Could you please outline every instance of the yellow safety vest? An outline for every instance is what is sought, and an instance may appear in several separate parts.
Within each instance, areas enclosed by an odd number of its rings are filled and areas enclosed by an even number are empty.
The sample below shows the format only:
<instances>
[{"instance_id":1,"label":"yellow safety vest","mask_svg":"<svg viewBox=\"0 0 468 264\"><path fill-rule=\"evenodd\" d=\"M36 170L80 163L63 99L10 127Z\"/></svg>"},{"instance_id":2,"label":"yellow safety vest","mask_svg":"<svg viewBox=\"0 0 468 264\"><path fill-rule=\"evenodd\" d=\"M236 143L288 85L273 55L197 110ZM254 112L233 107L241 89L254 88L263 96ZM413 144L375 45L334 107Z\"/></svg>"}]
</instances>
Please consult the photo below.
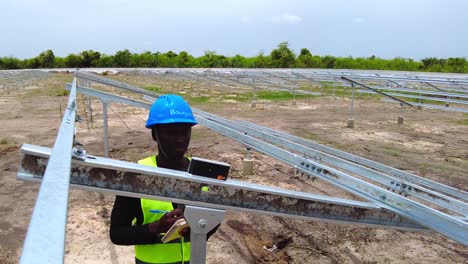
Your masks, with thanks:
<instances>
[{"instance_id":1,"label":"yellow safety vest","mask_svg":"<svg viewBox=\"0 0 468 264\"><path fill-rule=\"evenodd\" d=\"M135 245L135 256L140 263L162 263L166 264L179 263L189 263L190 259L190 242L184 242L182 238L165 243L139 245ZM140 199L143 213L143 224L148 224L160 219L163 214L149 212L151 210L161 210L170 211L174 209L171 202L146 199ZM138 161L139 164L157 167L156 156L152 156Z\"/></svg>"}]
</instances>

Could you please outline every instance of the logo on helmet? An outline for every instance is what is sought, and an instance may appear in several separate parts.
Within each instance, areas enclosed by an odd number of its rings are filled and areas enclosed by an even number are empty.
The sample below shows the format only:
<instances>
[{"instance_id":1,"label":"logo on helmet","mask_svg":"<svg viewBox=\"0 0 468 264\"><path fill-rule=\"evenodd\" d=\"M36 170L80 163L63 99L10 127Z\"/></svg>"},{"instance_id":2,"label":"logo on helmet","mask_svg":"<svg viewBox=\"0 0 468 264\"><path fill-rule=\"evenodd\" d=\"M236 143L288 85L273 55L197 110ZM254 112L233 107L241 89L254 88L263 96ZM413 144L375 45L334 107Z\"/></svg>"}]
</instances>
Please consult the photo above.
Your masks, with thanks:
<instances>
[{"instance_id":1,"label":"logo on helmet","mask_svg":"<svg viewBox=\"0 0 468 264\"><path fill-rule=\"evenodd\" d=\"M191 113L187 112L179 111L172 109L170 111L170 115L176 115L186 117L191 117L192 115Z\"/></svg>"}]
</instances>

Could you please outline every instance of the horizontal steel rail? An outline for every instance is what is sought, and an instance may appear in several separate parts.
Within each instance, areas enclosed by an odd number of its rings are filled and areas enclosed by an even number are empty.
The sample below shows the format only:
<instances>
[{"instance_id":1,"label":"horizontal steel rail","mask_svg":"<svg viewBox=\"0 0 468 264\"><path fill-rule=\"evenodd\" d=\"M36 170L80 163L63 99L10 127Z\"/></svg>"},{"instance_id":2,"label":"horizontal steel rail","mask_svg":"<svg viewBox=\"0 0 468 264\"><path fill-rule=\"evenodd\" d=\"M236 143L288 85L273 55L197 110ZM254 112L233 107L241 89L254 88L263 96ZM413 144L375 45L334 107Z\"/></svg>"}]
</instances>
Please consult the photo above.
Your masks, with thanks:
<instances>
[{"instance_id":1,"label":"horizontal steel rail","mask_svg":"<svg viewBox=\"0 0 468 264\"><path fill-rule=\"evenodd\" d=\"M418 99L434 101L449 103L459 104L468 105L468 99L467 101L438 97L423 96L407 94L395 93L388 93L388 92L385 94L390 95L396 97L401 97L405 98ZM376 92L372 91L363 90L359 90L357 91L361 93L372 94L377 94Z\"/></svg>"},{"instance_id":2,"label":"horizontal steel rail","mask_svg":"<svg viewBox=\"0 0 468 264\"><path fill-rule=\"evenodd\" d=\"M429 82L422 82L425 84L433 88L442 92L444 92L444 90L434 85Z\"/></svg>"},{"instance_id":3,"label":"horizontal steel rail","mask_svg":"<svg viewBox=\"0 0 468 264\"><path fill-rule=\"evenodd\" d=\"M281 143L292 149L306 153L309 155L313 155L342 168L361 175L384 184L389 188L400 191L406 194L411 195L450 209L463 215L467 214L466 204L441 194L393 177L366 168L350 162L319 151L315 151L311 149L287 140L282 140L277 136L261 132L257 129L253 128L241 123L236 123L210 114L194 108L194 113L199 117L204 118L208 118L231 128L236 129L242 132L248 132L250 135L259 136L268 140L272 140L276 143ZM78 87L78 92L88 95L97 96L109 102L116 102L125 103L132 106L148 109L152 106L149 104L105 93L82 87Z\"/></svg>"},{"instance_id":4,"label":"horizontal steel rail","mask_svg":"<svg viewBox=\"0 0 468 264\"><path fill-rule=\"evenodd\" d=\"M422 82L435 83L448 84L455 85L468 84L468 79L454 78L443 78L439 77L435 78L432 78L428 76L408 76L386 75L381 75L379 76L367 74L358 74L350 72L336 72L332 73L330 72L326 73L322 73L314 72L313 74L318 76L335 77L346 76L354 79L367 80L388 80L410 82L416 82L420 83Z\"/></svg>"},{"instance_id":5,"label":"horizontal steel rail","mask_svg":"<svg viewBox=\"0 0 468 264\"><path fill-rule=\"evenodd\" d=\"M362 87L366 88L380 94L392 99L395 100L399 101L401 103L412 107L413 105L409 103L392 96L388 94L373 88L369 86L358 82L343 76L342 75L341 79L345 80L358 85Z\"/></svg>"},{"instance_id":6,"label":"horizontal steel rail","mask_svg":"<svg viewBox=\"0 0 468 264\"><path fill-rule=\"evenodd\" d=\"M466 223L456 217L443 213L424 205L406 198L362 180L351 176L338 170L292 153L239 132L235 131L215 122L200 117L198 121L200 124L253 148L278 160L290 165L307 174L315 176L365 199L373 202L381 207L406 217L463 244L468 246L468 223Z\"/></svg>"},{"instance_id":7,"label":"horizontal steel rail","mask_svg":"<svg viewBox=\"0 0 468 264\"><path fill-rule=\"evenodd\" d=\"M379 172L358 164L353 163L344 159L310 148L269 133L253 128L241 123L234 122L196 109L197 114L203 117L221 124L229 128L254 137L258 137L263 140L267 140L275 144L303 154L308 157L313 157L315 160L324 161L331 165L359 175L370 180L380 183L390 189L419 198L426 201L450 210L464 216L468 216L468 204L445 195L422 187L410 182L401 180L396 177Z\"/></svg>"},{"instance_id":8,"label":"horizontal steel rail","mask_svg":"<svg viewBox=\"0 0 468 264\"><path fill-rule=\"evenodd\" d=\"M147 109L148 109L152 106L150 104L136 100L123 97L100 91L80 86L77 86L77 92L80 93L91 96L100 97L98 98L102 99L107 102L115 102L133 106L136 107ZM66 85L66 90L70 90L72 85L68 83Z\"/></svg>"},{"instance_id":9,"label":"horizontal steel rail","mask_svg":"<svg viewBox=\"0 0 468 264\"><path fill-rule=\"evenodd\" d=\"M84 79L98 83L104 84L116 87L130 91L150 96L159 96L158 94L129 84L123 82L117 81L107 78L102 77L95 74L90 73L81 71L75 71L75 76L79 78Z\"/></svg>"},{"instance_id":10,"label":"horizontal steel rail","mask_svg":"<svg viewBox=\"0 0 468 264\"><path fill-rule=\"evenodd\" d=\"M468 192L435 181L404 171L368 159L349 153L339 150L308 140L298 137L276 130L246 121L237 121L240 123L269 133L299 144L342 158L365 166L391 175L403 180L414 183L439 191L441 191L449 195L460 198L467 202L468 198Z\"/></svg>"},{"instance_id":11,"label":"horizontal steel rail","mask_svg":"<svg viewBox=\"0 0 468 264\"><path fill-rule=\"evenodd\" d=\"M335 156L361 164L368 167L382 171L406 181L422 185L432 189L445 192L447 194L467 200L468 200L468 193L459 189L436 182L404 171L399 170L389 166L370 160L348 153L328 147L323 145L284 133L250 123L246 123L251 127L255 127L260 130L269 132L294 142L331 154ZM141 106L140 104L130 104L139 107L149 109L150 105L149 104ZM112 85L113 84L105 83L104 84ZM114 99L118 101L120 99Z\"/></svg>"},{"instance_id":12,"label":"horizontal steel rail","mask_svg":"<svg viewBox=\"0 0 468 264\"><path fill-rule=\"evenodd\" d=\"M297 81L295 81L291 80L286 77L277 75L272 73L267 72L263 72L261 73L269 76L270 76L274 78L277 78L283 80L287 82L292 83L296 86L298 86L298 85Z\"/></svg>"},{"instance_id":13,"label":"horizontal steel rail","mask_svg":"<svg viewBox=\"0 0 468 264\"><path fill-rule=\"evenodd\" d=\"M441 110L448 111L459 112L464 113L468 113L468 108L452 107L447 106L430 104L418 103L413 103L414 105L419 106L426 108ZM387 98L383 98L382 101L386 102L390 102L395 103L395 102L399 103L400 102Z\"/></svg>"},{"instance_id":14,"label":"horizontal steel rail","mask_svg":"<svg viewBox=\"0 0 468 264\"><path fill-rule=\"evenodd\" d=\"M262 185L232 180L222 181L205 177L197 176L184 172L146 166L140 164L94 156L88 156L85 160L72 160L70 183L78 187L88 190L111 193L125 196L166 200L191 205L220 209L226 209L259 213L286 217L342 223L421 231L427 229L423 226L389 211L380 208L370 203L349 200L295 191ZM24 144L22 148L23 157L18 175L19 180L37 181L41 179L44 171L47 167L47 162L51 149L34 145Z\"/></svg>"},{"instance_id":15,"label":"horizontal steel rail","mask_svg":"<svg viewBox=\"0 0 468 264\"><path fill-rule=\"evenodd\" d=\"M260 151L288 164L295 166L301 171L321 178L327 181L366 199L370 200L382 207L409 218L432 229L466 245L468 241L465 236L467 233L467 224L456 218L440 212L419 203L410 200L353 177L335 169L305 158L299 157L294 154L230 129L221 125L203 118L199 118L199 123L236 140L240 142L253 147Z\"/></svg>"},{"instance_id":16,"label":"horizontal steel rail","mask_svg":"<svg viewBox=\"0 0 468 264\"><path fill-rule=\"evenodd\" d=\"M66 110L49 160L46 168L44 168L44 180L41 184L29 227L27 233L20 261L21 264L32 263L59 263L63 262L65 243L65 236L69 190L71 161L77 105L76 100L76 78L74 78Z\"/></svg>"},{"instance_id":17,"label":"horizontal steel rail","mask_svg":"<svg viewBox=\"0 0 468 264\"><path fill-rule=\"evenodd\" d=\"M224 82L215 78L205 75L207 74L203 74L191 72L190 73L200 78L204 78L212 82L214 82L226 85L231 87L235 87L237 86L230 83Z\"/></svg>"},{"instance_id":18,"label":"horizontal steel rail","mask_svg":"<svg viewBox=\"0 0 468 264\"><path fill-rule=\"evenodd\" d=\"M377 87L373 86L372 88L380 90L385 90L384 92L390 91L401 92L413 93L427 95L432 95L449 97L454 98L463 98L468 99L468 95L466 94L456 93L438 92L427 90L422 90L424 89L419 90L415 89L396 88L384 87Z\"/></svg>"}]
</instances>

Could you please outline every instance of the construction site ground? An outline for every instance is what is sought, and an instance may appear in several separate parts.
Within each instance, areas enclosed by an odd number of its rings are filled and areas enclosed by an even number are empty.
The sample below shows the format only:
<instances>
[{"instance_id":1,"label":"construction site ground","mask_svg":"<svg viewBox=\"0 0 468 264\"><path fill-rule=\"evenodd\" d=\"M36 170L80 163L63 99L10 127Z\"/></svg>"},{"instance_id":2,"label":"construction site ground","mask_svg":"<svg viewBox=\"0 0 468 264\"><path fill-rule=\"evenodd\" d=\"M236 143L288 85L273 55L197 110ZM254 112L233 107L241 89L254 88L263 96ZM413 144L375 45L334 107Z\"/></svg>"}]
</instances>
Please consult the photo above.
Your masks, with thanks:
<instances>
[{"instance_id":1,"label":"construction site ground","mask_svg":"<svg viewBox=\"0 0 468 264\"><path fill-rule=\"evenodd\" d=\"M426 109L405 109L403 125L397 125L397 117L402 114L399 104L383 102L373 97L356 99L355 104L355 129L345 127L350 116L351 101L349 97L324 96L298 99L294 105L292 100L259 100L254 110L249 101L238 102L228 97L221 97L208 85L198 84L199 91L182 82L156 79L151 76L116 75L111 78L141 86L158 86L161 92L179 93L188 96L192 106L232 120L241 119L293 134L452 186L468 190L468 114ZM423 233L302 220L234 211L228 211L221 226L208 242L207 263L460 263L468 263L468 247L433 232ZM73 79L73 74L58 73L24 87L0 91L0 222L0 263L17 263L19 258L39 187L37 183L17 181L16 177L21 157L20 148L23 143L52 147L55 140L68 97L62 88ZM65 258L65 263L134 263L133 246L119 246L112 244L109 238L109 222L115 195L71 190L69 200ZM254 175L242 176L242 162L246 151L245 146L197 124L193 129L189 155L231 163L230 175L232 179L325 195L362 200L319 179L314 180L295 173L294 169L272 158L254 151ZM156 146L144 124L147 114L146 110L113 103L109 109L109 145L111 158L134 162L145 157L155 154ZM104 156L102 110L98 99L92 99L93 121L85 111L85 97L78 95L78 108L84 122L77 123L77 139L90 155ZM209 100L196 100L197 96L206 92Z\"/></svg>"}]
</instances>

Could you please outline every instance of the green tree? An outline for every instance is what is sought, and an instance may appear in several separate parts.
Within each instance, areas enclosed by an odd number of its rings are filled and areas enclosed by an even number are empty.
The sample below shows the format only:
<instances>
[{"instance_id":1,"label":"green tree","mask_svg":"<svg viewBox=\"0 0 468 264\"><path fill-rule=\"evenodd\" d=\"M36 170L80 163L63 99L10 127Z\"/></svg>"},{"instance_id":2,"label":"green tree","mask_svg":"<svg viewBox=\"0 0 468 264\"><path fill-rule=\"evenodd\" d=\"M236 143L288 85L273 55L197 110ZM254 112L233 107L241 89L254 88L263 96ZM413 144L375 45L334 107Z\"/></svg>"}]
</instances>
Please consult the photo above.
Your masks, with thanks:
<instances>
[{"instance_id":1,"label":"green tree","mask_svg":"<svg viewBox=\"0 0 468 264\"><path fill-rule=\"evenodd\" d=\"M434 57L428 57L430 58L425 58L420 61L422 62L421 69L424 70L429 71L437 67L437 65L440 65L440 60Z\"/></svg>"},{"instance_id":2,"label":"green tree","mask_svg":"<svg viewBox=\"0 0 468 264\"><path fill-rule=\"evenodd\" d=\"M332 56L327 56L329 55L322 57L322 67L325 68L331 69L335 68L336 58Z\"/></svg>"},{"instance_id":3,"label":"green tree","mask_svg":"<svg viewBox=\"0 0 468 264\"><path fill-rule=\"evenodd\" d=\"M130 62L132 55L132 53L127 49L121 51L117 51L115 55L113 57L114 65L117 67L128 67L130 66Z\"/></svg>"},{"instance_id":4,"label":"green tree","mask_svg":"<svg viewBox=\"0 0 468 264\"><path fill-rule=\"evenodd\" d=\"M270 54L272 62L272 66L274 67L285 68L289 68L294 66L295 60L296 58L294 53L289 47L289 46L288 42L281 42L276 49L272 50L271 54Z\"/></svg>"},{"instance_id":5,"label":"green tree","mask_svg":"<svg viewBox=\"0 0 468 264\"><path fill-rule=\"evenodd\" d=\"M230 67L230 63L228 58L222 55L217 55L215 51L206 50L204 55L200 58L200 66L202 67L213 68L217 68Z\"/></svg>"},{"instance_id":6,"label":"green tree","mask_svg":"<svg viewBox=\"0 0 468 264\"><path fill-rule=\"evenodd\" d=\"M21 65L20 60L14 57L2 57L4 58L0 58L0 69L6 69L4 70L15 69L20 69L21 67Z\"/></svg>"},{"instance_id":7,"label":"green tree","mask_svg":"<svg viewBox=\"0 0 468 264\"><path fill-rule=\"evenodd\" d=\"M302 48L296 62L296 66L300 68L308 68L319 67L319 64L315 65L317 63L314 63L314 59L310 51L306 48Z\"/></svg>"},{"instance_id":8,"label":"green tree","mask_svg":"<svg viewBox=\"0 0 468 264\"><path fill-rule=\"evenodd\" d=\"M231 63L232 67L237 68L246 68L246 61L245 57L242 56L238 54L237 54L232 58L231 59Z\"/></svg>"},{"instance_id":9,"label":"green tree","mask_svg":"<svg viewBox=\"0 0 468 264\"><path fill-rule=\"evenodd\" d=\"M108 55L104 54L102 54L100 58L96 63L96 66L99 67L113 67L114 65L114 63L113 56Z\"/></svg>"},{"instance_id":10,"label":"green tree","mask_svg":"<svg viewBox=\"0 0 468 264\"><path fill-rule=\"evenodd\" d=\"M305 56L307 55L312 56L311 52L306 48L302 48L300 51L300 53L299 57L301 56Z\"/></svg>"},{"instance_id":11,"label":"green tree","mask_svg":"<svg viewBox=\"0 0 468 264\"><path fill-rule=\"evenodd\" d=\"M271 59L269 56L265 56L262 50L257 56L255 60L254 67L257 68L266 68L270 67L271 63Z\"/></svg>"},{"instance_id":12,"label":"green tree","mask_svg":"<svg viewBox=\"0 0 468 264\"><path fill-rule=\"evenodd\" d=\"M55 65L55 56L52 50L49 49L49 50L43 52L39 54L38 58L40 67L43 68L53 68Z\"/></svg>"},{"instance_id":13,"label":"green tree","mask_svg":"<svg viewBox=\"0 0 468 264\"><path fill-rule=\"evenodd\" d=\"M65 62L65 58L60 57L56 57L55 60L55 67L58 68L62 68L66 67Z\"/></svg>"},{"instance_id":14,"label":"green tree","mask_svg":"<svg viewBox=\"0 0 468 264\"><path fill-rule=\"evenodd\" d=\"M459 58L448 58L447 63L449 73L450 72L458 73L462 73L465 72L466 59L461 57Z\"/></svg>"},{"instance_id":15,"label":"green tree","mask_svg":"<svg viewBox=\"0 0 468 264\"><path fill-rule=\"evenodd\" d=\"M79 54L82 56L83 60L81 68L82 67L95 67L97 64L101 56L102 55L98 52L91 50L86 50L88 51L83 51Z\"/></svg>"},{"instance_id":16,"label":"green tree","mask_svg":"<svg viewBox=\"0 0 468 264\"><path fill-rule=\"evenodd\" d=\"M25 68L36 69L40 67L40 63L38 57L34 57L36 58L33 58L25 60L24 65Z\"/></svg>"},{"instance_id":17,"label":"green tree","mask_svg":"<svg viewBox=\"0 0 468 264\"><path fill-rule=\"evenodd\" d=\"M184 68L188 67L192 67L193 57L185 51L181 51L177 57L177 63L178 67Z\"/></svg>"},{"instance_id":18,"label":"green tree","mask_svg":"<svg viewBox=\"0 0 468 264\"><path fill-rule=\"evenodd\" d=\"M66 67L73 68L77 68L82 67L83 63L83 59L81 56L74 54L69 54L65 59L65 63Z\"/></svg>"}]
</instances>

